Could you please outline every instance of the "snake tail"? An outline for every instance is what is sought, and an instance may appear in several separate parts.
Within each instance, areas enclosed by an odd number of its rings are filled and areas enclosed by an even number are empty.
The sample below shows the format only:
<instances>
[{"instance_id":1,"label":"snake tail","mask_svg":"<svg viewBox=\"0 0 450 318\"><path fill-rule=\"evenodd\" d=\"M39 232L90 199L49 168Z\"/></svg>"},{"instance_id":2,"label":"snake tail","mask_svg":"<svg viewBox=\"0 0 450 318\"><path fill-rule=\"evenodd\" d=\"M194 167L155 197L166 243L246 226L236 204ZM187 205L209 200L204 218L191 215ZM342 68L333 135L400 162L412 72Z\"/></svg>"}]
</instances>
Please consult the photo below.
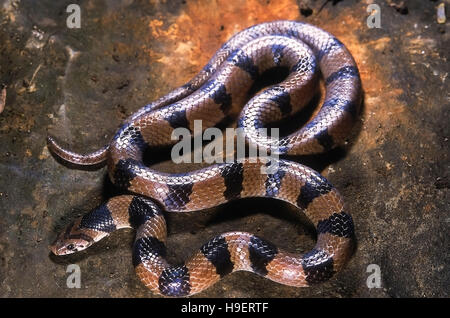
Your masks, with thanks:
<instances>
[{"instance_id":1,"label":"snake tail","mask_svg":"<svg viewBox=\"0 0 450 318\"><path fill-rule=\"evenodd\" d=\"M47 136L47 145L49 150L60 159L67 163L77 166L82 167L91 166L95 166L105 164L108 156L109 150L109 144L96 151L91 153L83 154L79 154L63 148L52 136Z\"/></svg>"}]
</instances>

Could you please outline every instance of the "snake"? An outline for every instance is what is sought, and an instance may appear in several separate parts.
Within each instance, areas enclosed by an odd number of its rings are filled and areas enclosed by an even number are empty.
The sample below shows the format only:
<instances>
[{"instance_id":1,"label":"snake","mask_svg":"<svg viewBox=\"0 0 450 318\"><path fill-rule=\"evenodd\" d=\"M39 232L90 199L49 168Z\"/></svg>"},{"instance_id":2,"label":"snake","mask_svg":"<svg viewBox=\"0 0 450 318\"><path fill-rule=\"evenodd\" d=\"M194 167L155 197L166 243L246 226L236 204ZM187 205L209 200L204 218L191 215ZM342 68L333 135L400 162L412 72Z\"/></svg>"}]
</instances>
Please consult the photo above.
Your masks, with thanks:
<instances>
[{"instance_id":1,"label":"snake","mask_svg":"<svg viewBox=\"0 0 450 318\"><path fill-rule=\"evenodd\" d=\"M46 137L48 148L57 158L79 167L106 165L111 183L127 193L113 197L73 222L59 234L50 248L55 255L66 255L83 250L122 227L136 229L136 237L132 249L132 260L137 276L153 293L165 296L184 297L201 292L232 272L249 271L281 284L298 287L306 287L326 281L340 271L350 259L355 245L354 223L341 194L326 178L313 169L283 157L322 154L344 143L358 117L362 100L362 90L359 72L354 59L344 44L331 34L315 26L303 22L282 20L257 24L235 34L218 50L202 70L188 82L135 112L124 121L108 145L92 153L79 154L66 149L51 136ZM212 238L181 264L170 264L166 258L167 228L163 213L197 211L221 205L233 200L251 197L264 197L286 201L293 205L311 221L317 232L317 240L313 249L304 254L294 253L278 247L266 239L247 232L227 232ZM172 173L157 171L144 164L144 152L176 144L171 137L176 128L194 130L194 121L201 120L204 128L219 126L234 110L239 113L236 126L244 131L246 142L283 156L277 159L276 171L266 174L260 173L268 162L259 157L215 163L200 169L183 173ZM325 88L325 95L315 116L294 132L278 138L262 133L260 129L290 118L303 109L319 91L320 85ZM253 86L262 75L273 69L286 70L286 77L280 81L265 87L249 96Z\"/></svg>"}]
</instances>

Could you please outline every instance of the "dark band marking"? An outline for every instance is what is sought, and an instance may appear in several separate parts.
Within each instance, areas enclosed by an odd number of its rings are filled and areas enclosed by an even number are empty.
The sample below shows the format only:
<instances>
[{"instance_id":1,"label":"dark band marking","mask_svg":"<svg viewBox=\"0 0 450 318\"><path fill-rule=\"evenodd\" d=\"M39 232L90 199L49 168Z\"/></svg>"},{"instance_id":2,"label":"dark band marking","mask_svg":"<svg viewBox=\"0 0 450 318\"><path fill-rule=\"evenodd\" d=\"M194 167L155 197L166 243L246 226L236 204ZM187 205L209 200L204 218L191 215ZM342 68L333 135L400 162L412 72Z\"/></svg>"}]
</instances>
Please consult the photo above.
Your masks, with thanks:
<instances>
[{"instance_id":1,"label":"dark band marking","mask_svg":"<svg viewBox=\"0 0 450 318\"><path fill-rule=\"evenodd\" d=\"M141 154L145 152L145 151L148 147L148 145L145 141L139 129L140 128L135 127L130 124L127 124L122 126L116 134L113 140L122 140L122 142L128 145L135 146L141 153Z\"/></svg>"},{"instance_id":2,"label":"dark band marking","mask_svg":"<svg viewBox=\"0 0 450 318\"><path fill-rule=\"evenodd\" d=\"M237 128L244 128L245 126L246 117L244 116L243 116L239 118L237 124Z\"/></svg>"},{"instance_id":3,"label":"dark band marking","mask_svg":"<svg viewBox=\"0 0 450 318\"><path fill-rule=\"evenodd\" d=\"M268 95L270 100L276 103L280 110L283 116L286 115L290 114L292 110L291 101L289 93L279 86L275 86L265 91Z\"/></svg>"},{"instance_id":4,"label":"dark band marking","mask_svg":"<svg viewBox=\"0 0 450 318\"><path fill-rule=\"evenodd\" d=\"M157 214L157 211L155 211L153 206L145 199L137 196L134 196L130 204L128 209L129 217L129 222L131 226L135 229L144 224L148 220L149 220Z\"/></svg>"},{"instance_id":5,"label":"dark band marking","mask_svg":"<svg viewBox=\"0 0 450 318\"><path fill-rule=\"evenodd\" d=\"M254 272L262 276L267 275L268 271L266 267L275 257L278 253L277 247L269 242L263 240L256 236L252 236L250 240L249 249L249 258L251 262L251 266Z\"/></svg>"},{"instance_id":6,"label":"dark band marking","mask_svg":"<svg viewBox=\"0 0 450 318\"><path fill-rule=\"evenodd\" d=\"M323 147L325 151L328 151L332 149L334 145L334 141L331 135L328 134L328 128L325 128L314 136L322 147Z\"/></svg>"},{"instance_id":7,"label":"dark band marking","mask_svg":"<svg viewBox=\"0 0 450 318\"><path fill-rule=\"evenodd\" d=\"M210 73L213 67L212 66L210 63L207 63L204 67L202 71L206 73Z\"/></svg>"},{"instance_id":8,"label":"dark band marking","mask_svg":"<svg viewBox=\"0 0 450 318\"><path fill-rule=\"evenodd\" d=\"M180 127L189 129L189 122L186 115L186 109L182 109L182 110L172 112L171 114L166 117L165 118L166 121L175 129Z\"/></svg>"},{"instance_id":9,"label":"dark band marking","mask_svg":"<svg viewBox=\"0 0 450 318\"><path fill-rule=\"evenodd\" d=\"M328 180L319 174L314 172L310 177L302 188L301 187L300 193L297 199L297 205L306 210L308 206L314 199L331 191L333 187L328 181Z\"/></svg>"},{"instance_id":10,"label":"dark band marking","mask_svg":"<svg viewBox=\"0 0 450 318\"><path fill-rule=\"evenodd\" d=\"M71 239L75 240L77 239L81 239L87 242L92 243L94 242L94 239L86 234L82 233L79 233L75 234L71 234L66 237L66 239Z\"/></svg>"},{"instance_id":11,"label":"dark band marking","mask_svg":"<svg viewBox=\"0 0 450 318\"><path fill-rule=\"evenodd\" d=\"M170 210L174 209L175 210L182 210L189 201L189 198L192 192L193 183L185 183L183 184L167 184L169 191L166 198L164 199L164 203L166 207Z\"/></svg>"},{"instance_id":12,"label":"dark band marking","mask_svg":"<svg viewBox=\"0 0 450 318\"><path fill-rule=\"evenodd\" d=\"M313 249L313 250L304 255L302 261L303 272L304 271L306 275L306 280L310 285L318 283L325 281L329 279L333 276L334 272L333 267L333 258L328 255L325 251L321 250Z\"/></svg>"},{"instance_id":13,"label":"dark band marking","mask_svg":"<svg viewBox=\"0 0 450 318\"><path fill-rule=\"evenodd\" d=\"M155 261L155 257L166 257L166 247L163 242L154 237L142 237L135 241L133 245L132 257L133 263L134 268L141 263L150 261Z\"/></svg>"},{"instance_id":14,"label":"dark band marking","mask_svg":"<svg viewBox=\"0 0 450 318\"><path fill-rule=\"evenodd\" d=\"M278 194L281 187L282 180L284 177L286 172L283 169L284 164L280 162L279 163L279 168L277 172L273 174L269 174L265 182L266 196L269 197L276 197Z\"/></svg>"},{"instance_id":15,"label":"dark band marking","mask_svg":"<svg viewBox=\"0 0 450 318\"><path fill-rule=\"evenodd\" d=\"M201 251L208 260L214 265L216 269L216 273L222 277L232 272L234 265L231 260L231 256L228 249L228 245L225 238L219 236L214 238L201 247Z\"/></svg>"},{"instance_id":16,"label":"dark band marking","mask_svg":"<svg viewBox=\"0 0 450 318\"><path fill-rule=\"evenodd\" d=\"M232 103L231 94L227 94L226 88L224 84L220 84L215 91L213 95L213 98L215 103L220 105L220 109L225 113L227 113L230 108Z\"/></svg>"},{"instance_id":17,"label":"dark band marking","mask_svg":"<svg viewBox=\"0 0 450 318\"><path fill-rule=\"evenodd\" d=\"M225 85L215 80L211 80L205 84L201 87L201 91L202 91L208 95L210 95L216 104L220 105L220 109L226 114L230 108L232 103L232 99L231 94L227 93Z\"/></svg>"},{"instance_id":18,"label":"dark band marking","mask_svg":"<svg viewBox=\"0 0 450 318\"><path fill-rule=\"evenodd\" d=\"M273 150L275 151L278 150L278 154L282 155L283 154L287 154L289 150L290 146L289 141L287 138L283 138L279 140L278 149Z\"/></svg>"},{"instance_id":19,"label":"dark band marking","mask_svg":"<svg viewBox=\"0 0 450 318\"><path fill-rule=\"evenodd\" d=\"M274 64L277 66L279 66L283 57L283 51L285 47L286 46L282 45L276 44L271 47L272 52L273 56Z\"/></svg>"},{"instance_id":20,"label":"dark band marking","mask_svg":"<svg viewBox=\"0 0 450 318\"><path fill-rule=\"evenodd\" d=\"M355 102L342 99L338 98L329 98L331 99L325 101L322 106L322 108L338 108L345 111L350 113L354 119L357 117L358 107L356 106L358 106Z\"/></svg>"},{"instance_id":21,"label":"dark band marking","mask_svg":"<svg viewBox=\"0 0 450 318\"><path fill-rule=\"evenodd\" d=\"M344 212L339 213L333 213L328 219L324 220L318 222L317 229L317 233L330 233L337 236L341 237L350 238L354 235L354 227L352 217L348 214Z\"/></svg>"},{"instance_id":22,"label":"dark band marking","mask_svg":"<svg viewBox=\"0 0 450 318\"><path fill-rule=\"evenodd\" d=\"M290 72L292 73L296 73L303 69L304 67L304 61L300 60L300 61L293 65L291 68Z\"/></svg>"},{"instance_id":23,"label":"dark band marking","mask_svg":"<svg viewBox=\"0 0 450 318\"><path fill-rule=\"evenodd\" d=\"M246 122L249 121L249 118L245 116L243 116L239 118L237 124L237 128L243 128L247 127ZM257 123L253 123L257 125L259 124ZM250 125L249 125L250 127L252 126ZM261 124L262 126L262 123Z\"/></svg>"},{"instance_id":24,"label":"dark band marking","mask_svg":"<svg viewBox=\"0 0 450 318\"><path fill-rule=\"evenodd\" d=\"M289 147L287 146L279 146L277 150L279 155L283 155L288 153L289 149Z\"/></svg>"},{"instance_id":25,"label":"dark band marking","mask_svg":"<svg viewBox=\"0 0 450 318\"><path fill-rule=\"evenodd\" d=\"M349 78L359 76L359 73L357 68L353 66L345 66L333 73L325 80L325 85L328 85L336 80L341 79Z\"/></svg>"},{"instance_id":26,"label":"dark band marking","mask_svg":"<svg viewBox=\"0 0 450 318\"><path fill-rule=\"evenodd\" d=\"M337 39L333 37L327 45L326 47L320 50L319 51L317 55L319 60L320 61L323 57L331 52L341 48L342 46L343 48L343 43L341 42Z\"/></svg>"},{"instance_id":27,"label":"dark band marking","mask_svg":"<svg viewBox=\"0 0 450 318\"><path fill-rule=\"evenodd\" d=\"M241 49L238 49L231 53L231 54L229 58L228 59L229 62L245 71L251 76L252 80L256 80L258 78L259 74L258 67L254 65L254 64L251 58L244 53Z\"/></svg>"},{"instance_id":28,"label":"dark band marking","mask_svg":"<svg viewBox=\"0 0 450 318\"><path fill-rule=\"evenodd\" d=\"M357 118L358 114L358 109L359 105L357 105L357 102L348 101L344 101L346 102L340 106L340 110L341 109L351 114L352 118L355 119Z\"/></svg>"},{"instance_id":29,"label":"dark band marking","mask_svg":"<svg viewBox=\"0 0 450 318\"><path fill-rule=\"evenodd\" d=\"M93 243L94 241L94 239L88 235L82 232L74 234L71 234L75 223L75 221L72 221L66 228L64 234L64 236L63 236L65 240L73 239L74 240L81 239L89 243ZM78 228L74 230L79 230L79 225Z\"/></svg>"},{"instance_id":30,"label":"dark band marking","mask_svg":"<svg viewBox=\"0 0 450 318\"><path fill-rule=\"evenodd\" d=\"M185 265L181 265L183 266L171 267L164 269L159 278L159 289L162 294L168 296L185 296L189 294L191 287L189 282L190 276L188 269Z\"/></svg>"},{"instance_id":31,"label":"dark band marking","mask_svg":"<svg viewBox=\"0 0 450 318\"><path fill-rule=\"evenodd\" d=\"M285 35L290 36L288 37L299 38L299 34L297 30L292 28L293 29L288 29Z\"/></svg>"},{"instance_id":32,"label":"dark band marking","mask_svg":"<svg viewBox=\"0 0 450 318\"><path fill-rule=\"evenodd\" d=\"M241 193L243 189L243 175L244 169L242 163L233 163L231 164L226 164L222 167L221 171L221 175L224 179L224 181L226 188L224 192L224 196L226 200L231 200L237 198L239 198Z\"/></svg>"},{"instance_id":33,"label":"dark band marking","mask_svg":"<svg viewBox=\"0 0 450 318\"><path fill-rule=\"evenodd\" d=\"M259 129L264 128L264 123L259 118L255 118L254 120L253 118L253 128L255 129Z\"/></svg>"},{"instance_id":34,"label":"dark band marking","mask_svg":"<svg viewBox=\"0 0 450 318\"><path fill-rule=\"evenodd\" d=\"M127 189L131 186L130 182L137 176L137 173L133 170L133 166L140 163L133 159L122 159L120 160L119 160L115 167L113 178L114 178L114 184L118 187L123 189Z\"/></svg>"},{"instance_id":35,"label":"dark band marking","mask_svg":"<svg viewBox=\"0 0 450 318\"><path fill-rule=\"evenodd\" d=\"M81 220L79 227L81 228L85 228L103 232L110 233L116 229L116 226L109 210L106 205L107 204L103 204L96 208L89 213L84 215Z\"/></svg>"}]
</instances>

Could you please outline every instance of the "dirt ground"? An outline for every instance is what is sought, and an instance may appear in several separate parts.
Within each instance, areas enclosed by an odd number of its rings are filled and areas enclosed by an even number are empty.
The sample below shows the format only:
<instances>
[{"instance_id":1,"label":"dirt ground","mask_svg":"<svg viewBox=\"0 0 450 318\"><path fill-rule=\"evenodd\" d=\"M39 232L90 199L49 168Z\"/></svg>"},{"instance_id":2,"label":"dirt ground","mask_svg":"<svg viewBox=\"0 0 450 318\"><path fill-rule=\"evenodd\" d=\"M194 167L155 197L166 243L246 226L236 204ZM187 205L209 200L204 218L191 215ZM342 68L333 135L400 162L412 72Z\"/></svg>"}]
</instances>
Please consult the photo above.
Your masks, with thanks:
<instances>
[{"instance_id":1,"label":"dirt ground","mask_svg":"<svg viewBox=\"0 0 450 318\"><path fill-rule=\"evenodd\" d=\"M223 43L236 32L260 22L283 19L309 22L333 33L347 46L356 59L363 81L364 103L360 121L345 146L324 155L306 159L306 164L318 170L340 190L354 219L358 245L347 267L327 283L308 288L295 288L281 285L250 273L234 273L195 297L449 297L450 276L449 133L449 23L437 23L436 8L441 1L405 1L406 7L397 6L401 1L372 1L216 0L194 1L134 0L39 1L1 0L0 8L0 84L6 87L6 102L0 117L0 297L154 297L135 276L131 260L131 247L135 232L126 230L116 233L84 252L66 257L53 257L47 248L58 232L72 220L117 193L106 177L106 170L84 171L70 169L57 162L47 151L45 140L48 131L75 151L86 152L98 149L110 140L122 120L142 106L183 84L195 75ZM177 263L188 257L212 236L226 231L241 230L255 233L288 250L301 253L314 247L315 233L293 207L274 200L239 200L212 210L167 216L169 229L169 259ZM67 5L77 2L81 8L81 29L66 27ZM370 3L378 3L381 10L381 28L367 28L367 8ZM81 270L81 289L66 287L68 264L78 264ZM381 269L382 288L367 288L369 264L377 264ZM177 168L164 161L158 167L172 171Z\"/></svg>"}]
</instances>

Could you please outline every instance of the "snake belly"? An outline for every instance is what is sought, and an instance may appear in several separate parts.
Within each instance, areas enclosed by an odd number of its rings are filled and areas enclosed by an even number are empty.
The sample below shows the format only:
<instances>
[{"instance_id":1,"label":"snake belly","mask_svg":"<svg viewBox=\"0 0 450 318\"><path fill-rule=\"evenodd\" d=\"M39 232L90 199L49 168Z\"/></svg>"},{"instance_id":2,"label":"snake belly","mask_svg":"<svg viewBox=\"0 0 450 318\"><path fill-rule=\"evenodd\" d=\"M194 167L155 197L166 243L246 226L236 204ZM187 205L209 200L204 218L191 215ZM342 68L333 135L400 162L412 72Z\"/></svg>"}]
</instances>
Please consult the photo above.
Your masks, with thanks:
<instances>
[{"instance_id":1,"label":"snake belly","mask_svg":"<svg viewBox=\"0 0 450 318\"><path fill-rule=\"evenodd\" d=\"M361 102L361 83L358 70L352 56L341 42L327 32L309 24L291 21L276 21L253 26L235 35L219 49L202 71L188 83L141 109L127 119L107 146L91 154L76 154L61 147L52 137L47 138L49 149L60 158L75 165L95 165L107 162L109 177L115 186L135 194L115 197L70 225L57 239L51 248L55 254L67 254L84 249L117 229L124 227L134 227L137 232L133 250L133 261L136 271L142 282L154 292L168 296L189 296L204 290L229 273L241 270L250 271L280 283L293 286L306 286L324 281L343 268L350 256L353 244L354 228L351 216L346 212L341 195L326 179L313 169L292 161L281 159L277 161L277 172L262 175L261 170L266 164L265 160L247 158L239 161L215 164L199 170L181 174L163 173L147 167L143 162L143 155L149 148L174 145L171 135L174 129L182 127L193 131L194 120L201 120L203 129L217 125L235 109L242 109L237 126L243 129L247 142L283 155L301 155L325 152L342 143L348 135L358 115ZM318 234L316 246L308 253L300 255L281 250L271 243L249 233L239 232L224 233L212 239L182 265L172 266L165 259L166 226L160 207L167 212L189 212L213 207L237 199L246 197L268 197L287 201L302 210L315 226ZM260 128L289 117L306 105L317 91L320 70L326 89L324 101L315 117L299 130L285 137L275 138L262 134ZM249 100L247 95L253 84L264 72L273 68L285 68L289 73L284 80L263 90Z\"/></svg>"}]
</instances>

